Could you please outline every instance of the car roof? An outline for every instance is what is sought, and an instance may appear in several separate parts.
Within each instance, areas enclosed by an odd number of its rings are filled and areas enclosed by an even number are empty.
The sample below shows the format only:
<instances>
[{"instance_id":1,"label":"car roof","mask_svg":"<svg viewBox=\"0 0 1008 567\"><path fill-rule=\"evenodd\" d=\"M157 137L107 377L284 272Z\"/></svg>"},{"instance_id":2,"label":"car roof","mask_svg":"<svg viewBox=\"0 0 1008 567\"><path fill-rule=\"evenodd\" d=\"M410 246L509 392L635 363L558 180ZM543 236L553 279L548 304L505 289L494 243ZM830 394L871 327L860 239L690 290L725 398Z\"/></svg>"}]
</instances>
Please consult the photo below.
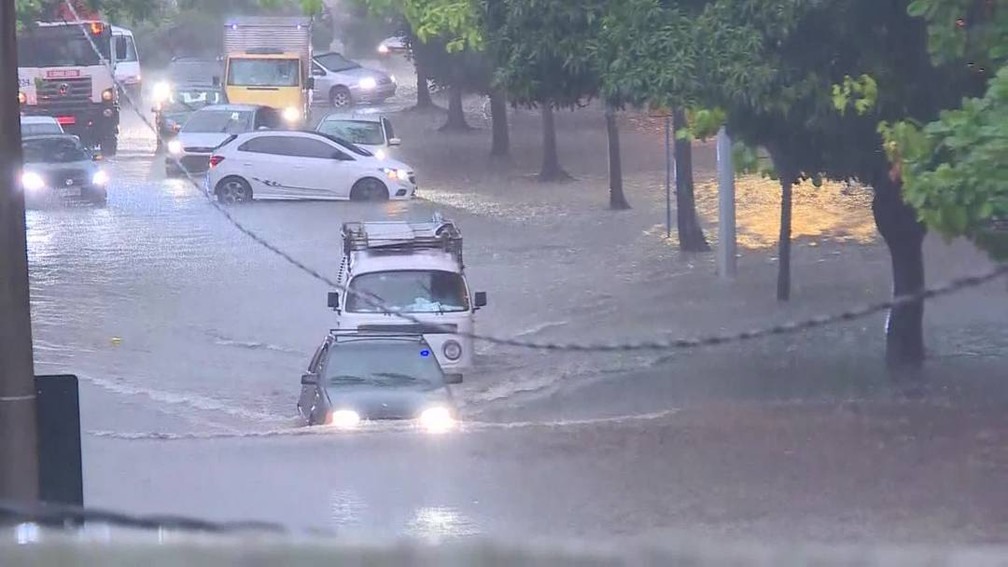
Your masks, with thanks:
<instances>
[{"instance_id":1,"label":"car roof","mask_svg":"<svg viewBox=\"0 0 1008 567\"><path fill-rule=\"evenodd\" d=\"M75 134L63 133L49 133L47 134L40 134L24 136L22 141L29 140L54 139L63 139L79 141L79 137Z\"/></svg>"},{"instance_id":2,"label":"car roof","mask_svg":"<svg viewBox=\"0 0 1008 567\"><path fill-rule=\"evenodd\" d=\"M380 123L384 115L380 113L366 113L342 111L338 111L329 114L322 118L320 122L340 120L347 120Z\"/></svg>"},{"instance_id":3,"label":"car roof","mask_svg":"<svg viewBox=\"0 0 1008 567\"><path fill-rule=\"evenodd\" d=\"M234 104L221 104L219 105L212 105L200 108L195 112L228 111L232 112L237 111L247 112L250 111L257 111L266 108L260 105Z\"/></svg>"},{"instance_id":4,"label":"car roof","mask_svg":"<svg viewBox=\"0 0 1008 567\"><path fill-rule=\"evenodd\" d=\"M48 116L21 116L19 120L23 123L50 124L54 123L59 124L59 123L54 117Z\"/></svg>"}]
</instances>

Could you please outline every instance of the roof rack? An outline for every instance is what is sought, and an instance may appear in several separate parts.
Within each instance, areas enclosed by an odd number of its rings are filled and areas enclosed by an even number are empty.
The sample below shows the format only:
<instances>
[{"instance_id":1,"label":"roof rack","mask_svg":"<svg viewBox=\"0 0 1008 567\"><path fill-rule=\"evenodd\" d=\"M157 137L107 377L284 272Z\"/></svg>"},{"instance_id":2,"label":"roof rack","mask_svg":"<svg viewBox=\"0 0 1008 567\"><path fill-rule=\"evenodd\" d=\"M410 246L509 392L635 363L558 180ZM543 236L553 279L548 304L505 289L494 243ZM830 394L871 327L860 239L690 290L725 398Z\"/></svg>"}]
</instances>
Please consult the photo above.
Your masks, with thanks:
<instances>
[{"instance_id":1,"label":"roof rack","mask_svg":"<svg viewBox=\"0 0 1008 567\"><path fill-rule=\"evenodd\" d=\"M351 252L367 251L378 254L410 254L420 250L443 250L453 255L461 267L463 263L462 248L463 242L461 232L453 221L443 219L439 213L435 213L431 222L405 222L401 221L369 222L347 222L342 225L343 250L344 256L349 256Z\"/></svg>"}]
</instances>

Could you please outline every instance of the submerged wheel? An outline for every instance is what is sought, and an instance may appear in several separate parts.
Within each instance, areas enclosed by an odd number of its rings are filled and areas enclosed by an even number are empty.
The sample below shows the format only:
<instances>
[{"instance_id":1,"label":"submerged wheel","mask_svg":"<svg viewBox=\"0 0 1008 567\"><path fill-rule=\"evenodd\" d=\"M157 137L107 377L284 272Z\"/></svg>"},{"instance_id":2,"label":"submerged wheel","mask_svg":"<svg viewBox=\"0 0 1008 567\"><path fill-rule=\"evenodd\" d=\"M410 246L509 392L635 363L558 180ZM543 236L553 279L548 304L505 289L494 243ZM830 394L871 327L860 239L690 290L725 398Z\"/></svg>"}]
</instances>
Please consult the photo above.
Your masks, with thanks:
<instances>
[{"instance_id":1,"label":"submerged wheel","mask_svg":"<svg viewBox=\"0 0 1008 567\"><path fill-rule=\"evenodd\" d=\"M248 202L252 200L252 190L248 182L241 178L232 176L225 178L219 182L216 188L216 194L219 202L227 204Z\"/></svg>"},{"instance_id":2,"label":"submerged wheel","mask_svg":"<svg viewBox=\"0 0 1008 567\"><path fill-rule=\"evenodd\" d=\"M385 201L389 199L389 192L385 185L379 180L372 177L368 177L357 181L352 188L350 194L351 201Z\"/></svg>"}]
</instances>

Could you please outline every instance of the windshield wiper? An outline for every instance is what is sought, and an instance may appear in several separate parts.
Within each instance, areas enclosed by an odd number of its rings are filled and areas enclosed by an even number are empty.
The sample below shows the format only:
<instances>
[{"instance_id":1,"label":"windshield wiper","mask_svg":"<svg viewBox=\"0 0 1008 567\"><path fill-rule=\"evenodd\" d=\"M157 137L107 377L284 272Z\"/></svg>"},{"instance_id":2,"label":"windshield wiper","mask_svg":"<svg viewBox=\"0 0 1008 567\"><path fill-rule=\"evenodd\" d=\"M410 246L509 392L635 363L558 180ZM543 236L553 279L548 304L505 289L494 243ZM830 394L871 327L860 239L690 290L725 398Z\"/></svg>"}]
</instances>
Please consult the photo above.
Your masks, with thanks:
<instances>
[{"instance_id":1,"label":"windshield wiper","mask_svg":"<svg viewBox=\"0 0 1008 567\"><path fill-rule=\"evenodd\" d=\"M403 380L404 381L417 381L416 377L407 374L392 372L378 372L373 374L373 376L390 378Z\"/></svg>"},{"instance_id":2,"label":"windshield wiper","mask_svg":"<svg viewBox=\"0 0 1008 567\"><path fill-rule=\"evenodd\" d=\"M337 383L341 382L346 383L363 383L367 381L363 378L355 375L338 375L327 378L330 383Z\"/></svg>"}]
</instances>

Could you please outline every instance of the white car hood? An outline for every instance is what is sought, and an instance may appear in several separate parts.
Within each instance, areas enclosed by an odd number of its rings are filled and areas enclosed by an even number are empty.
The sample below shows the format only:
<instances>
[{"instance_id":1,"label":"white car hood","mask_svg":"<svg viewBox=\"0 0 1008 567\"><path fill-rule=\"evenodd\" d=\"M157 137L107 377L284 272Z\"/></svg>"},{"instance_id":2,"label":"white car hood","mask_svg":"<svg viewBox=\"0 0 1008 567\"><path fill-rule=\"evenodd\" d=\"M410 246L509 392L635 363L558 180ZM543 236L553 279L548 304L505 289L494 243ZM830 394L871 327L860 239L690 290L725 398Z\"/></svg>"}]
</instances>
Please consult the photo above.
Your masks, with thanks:
<instances>
[{"instance_id":1,"label":"white car hood","mask_svg":"<svg viewBox=\"0 0 1008 567\"><path fill-rule=\"evenodd\" d=\"M229 138L232 135L228 133L208 133L186 132L183 131L179 133L178 138L183 147L215 148Z\"/></svg>"}]
</instances>

